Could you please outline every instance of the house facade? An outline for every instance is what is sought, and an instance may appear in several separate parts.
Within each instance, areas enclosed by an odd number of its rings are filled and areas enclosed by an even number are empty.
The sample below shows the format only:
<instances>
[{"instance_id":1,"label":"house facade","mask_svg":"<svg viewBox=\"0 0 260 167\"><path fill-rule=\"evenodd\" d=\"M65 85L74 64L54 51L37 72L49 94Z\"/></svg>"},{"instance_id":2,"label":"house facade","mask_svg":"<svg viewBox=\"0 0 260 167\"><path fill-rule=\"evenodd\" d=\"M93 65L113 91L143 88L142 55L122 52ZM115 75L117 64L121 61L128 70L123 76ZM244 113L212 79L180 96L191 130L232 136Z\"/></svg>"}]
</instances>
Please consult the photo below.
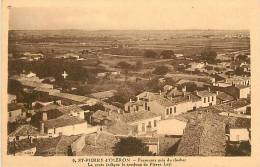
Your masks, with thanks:
<instances>
[{"instance_id":1,"label":"house facade","mask_svg":"<svg viewBox=\"0 0 260 167\"><path fill-rule=\"evenodd\" d=\"M76 135L86 133L93 133L98 131L98 127L92 127L88 125L86 121L73 116L64 115L59 117L58 118L45 121L43 121L41 127L41 131L47 134L51 137L53 137L63 135L68 135L68 136L72 135Z\"/></svg>"},{"instance_id":2,"label":"house facade","mask_svg":"<svg viewBox=\"0 0 260 167\"><path fill-rule=\"evenodd\" d=\"M159 121L161 120L161 116L157 114L147 111L139 111L141 112L129 113L128 113L124 115L124 119L127 123L129 125L133 128L132 133L134 135L141 135L154 132L156 130L158 122Z\"/></svg>"}]
</instances>

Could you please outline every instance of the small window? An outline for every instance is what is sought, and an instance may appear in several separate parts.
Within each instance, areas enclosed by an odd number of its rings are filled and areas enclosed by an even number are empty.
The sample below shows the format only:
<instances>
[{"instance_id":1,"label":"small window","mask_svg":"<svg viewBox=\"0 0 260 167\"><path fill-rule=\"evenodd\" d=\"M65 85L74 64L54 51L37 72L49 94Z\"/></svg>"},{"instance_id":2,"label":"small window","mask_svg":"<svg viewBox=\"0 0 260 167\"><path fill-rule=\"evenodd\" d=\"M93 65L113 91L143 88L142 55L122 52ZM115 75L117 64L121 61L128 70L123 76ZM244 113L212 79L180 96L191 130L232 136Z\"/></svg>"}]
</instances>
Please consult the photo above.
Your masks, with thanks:
<instances>
[{"instance_id":1,"label":"small window","mask_svg":"<svg viewBox=\"0 0 260 167\"><path fill-rule=\"evenodd\" d=\"M212 96L212 101L214 101L214 96Z\"/></svg>"},{"instance_id":2,"label":"small window","mask_svg":"<svg viewBox=\"0 0 260 167\"><path fill-rule=\"evenodd\" d=\"M206 103L206 98L204 98L204 103Z\"/></svg>"},{"instance_id":3,"label":"small window","mask_svg":"<svg viewBox=\"0 0 260 167\"><path fill-rule=\"evenodd\" d=\"M169 115L169 109L167 107L166 111L166 115Z\"/></svg>"},{"instance_id":4,"label":"small window","mask_svg":"<svg viewBox=\"0 0 260 167\"><path fill-rule=\"evenodd\" d=\"M150 111L150 107L148 107L148 111Z\"/></svg>"},{"instance_id":5,"label":"small window","mask_svg":"<svg viewBox=\"0 0 260 167\"><path fill-rule=\"evenodd\" d=\"M154 121L154 127L158 126L157 125L157 121L155 119Z\"/></svg>"},{"instance_id":6,"label":"small window","mask_svg":"<svg viewBox=\"0 0 260 167\"><path fill-rule=\"evenodd\" d=\"M139 106L136 106L136 110L139 111Z\"/></svg>"},{"instance_id":7,"label":"small window","mask_svg":"<svg viewBox=\"0 0 260 167\"><path fill-rule=\"evenodd\" d=\"M153 126L151 125L151 121L148 122L148 127L149 127Z\"/></svg>"},{"instance_id":8,"label":"small window","mask_svg":"<svg viewBox=\"0 0 260 167\"><path fill-rule=\"evenodd\" d=\"M172 108L170 108L170 114L172 114Z\"/></svg>"},{"instance_id":9,"label":"small window","mask_svg":"<svg viewBox=\"0 0 260 167\"><path fill-rule=\"evenodd\" d=\"M208 97L208 102L210 102L210 97Z\"/></svg>"},{"instance_id":10,"label":"small window","mask_svg":"<svg viewBox=\"0 0 260 167\"><path fill-rule=\"evenodd\" d=\"M130 106L128 106L128 112L130 112Z\"/></svg>"},{"instance_id":11,"label":"small window","mask_svg":"<svg viewBox=\"0 0 260 167\"><path fill-rule=\"evenodd\" d=\"M174 108L174 113L176 113L176 105Z\"/></svg>"},{"instance_id":12,"label":"small window","mask_svg":"<svg viewBox=\"0 0 260 167\"><path fill-rule=\"evenodd\" d=\"M146 124L142 123L142 132L145 132L145 125Z\"/></svg>"}]
</instances>

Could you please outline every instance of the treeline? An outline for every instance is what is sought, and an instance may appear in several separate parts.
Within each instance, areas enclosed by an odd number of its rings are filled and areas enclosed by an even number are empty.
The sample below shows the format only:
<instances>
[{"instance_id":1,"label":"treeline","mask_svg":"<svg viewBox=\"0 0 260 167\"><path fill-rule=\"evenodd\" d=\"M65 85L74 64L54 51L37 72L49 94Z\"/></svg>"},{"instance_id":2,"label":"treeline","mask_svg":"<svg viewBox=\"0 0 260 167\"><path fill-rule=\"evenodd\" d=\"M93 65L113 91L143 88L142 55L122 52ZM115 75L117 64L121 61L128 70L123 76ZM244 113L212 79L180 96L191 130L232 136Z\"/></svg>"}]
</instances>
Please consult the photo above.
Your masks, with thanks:
<instances>
[{"instance_id":1,"label":"treeline","mask_svg":"<svg viewBox=\"0 0 260 167\"><path fill-rule=\"evenodd\" d=\"M59 59L49 58L44 60L35 62L30 62L18 60L13 60L8 62L8 69L9 75L14 75L14 74L18 75L23 72L29 72L31 71L37 74L40 78L53 76L57 81L62 80L63 80L62 74L65 70L68 75L67 79L68 78L69 80L80 81L90 81L96 78L96 73L105 71L105 69L100 68L88 69L84 68L79 62L73 61L67 61Z\"/></svg>"}]
</instances>

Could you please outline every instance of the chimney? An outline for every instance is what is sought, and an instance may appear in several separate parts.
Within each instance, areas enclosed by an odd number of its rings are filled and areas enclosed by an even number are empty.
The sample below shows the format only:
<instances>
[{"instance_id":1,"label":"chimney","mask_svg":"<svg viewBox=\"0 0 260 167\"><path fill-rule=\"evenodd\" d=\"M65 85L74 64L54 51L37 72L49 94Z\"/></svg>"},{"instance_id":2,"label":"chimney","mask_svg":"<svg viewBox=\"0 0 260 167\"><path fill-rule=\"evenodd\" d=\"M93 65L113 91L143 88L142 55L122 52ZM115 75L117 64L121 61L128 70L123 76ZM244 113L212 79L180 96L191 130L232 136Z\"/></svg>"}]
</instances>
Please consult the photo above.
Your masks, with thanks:
<instances>
[{"instance_id":1,"label":"chimney","mask_svg":"<svg viewBox=\"0 0 260 167\"><path fill-rule=\"evenodd\" d=\"M211 90L209 86L208 89L209 93Z\"/></svg>"},{"instance_id":2,"label":"chimney","mask_svg":"<svg viewBox=\"0 0 260 167\"><path fill-rule=\"evenodd\" d=\"M29 138L31 145L33 143L33 139L31 135Z\"/></svg>"},{"instance_id":3,"label":"chimney","mask_svg":"<svg viewBox=\"0 0 260 167\"><path fill-rule=\"evenodd\" d=\"M40 133L43 134L44 134L44 123L42 121L41 125L41 129Z\"/></svg>"},{"instance_id":4,"label":"chimney","mask_svg":"<svg viewBox=\"0 0 260 167\"><path fill-rule=\"evenodd\" d=\"M132 102L132 99L130 97L130 102Z\"/></svg>"},{"instance_id":5,"label":"chimney","mask_svg":"<svg viewBox=\"0 0 260 167\"><path fill-rule=\"evenodd\" d=\"M185 97L186 96L186 92L183 92L183 96Z\"/></svg>"},{"instance_id":6,"label":"chimney","mask_svg":"<svg viewBox=\"0 0 260 167\"><path fill-rule=\"evenodd\" d=\"M216 95L220 94L219 93L219 91L216 91Z\"/></svg>"},{"instance_id":7,"label":"chimney","mask_svg":"<svg viewBox=\"0 0 260 167\"><path fill-rule=\"evenodd\" d=\"M140 99L138 95L137 100L138 102Z\"/></svg>"},{"instance_id":8,"label":"chimney","mask_svg":"<svg viewBox=\"0 0 260 167\"><path fill-rule=\"evenodd\" d=\"M182 89L183 92L186 92L186 87L185 85Z\"/></svg>"},{"instance_id":9,"label":"chimney","mask_svg":"<svg viewBox=\"0 0 260 167\"><path fill-rule=\"evenodd\" d=\"M44 112L42 114L42 121L47 121L47 114L48 113Z\"/></svg>"},{"instance_id":10,"label":"chimney","mask_svg":"<svg viewBox=\"0 0 260 167\"><path fill-rule=\"evenodd\" d=\"M195 94L198 95L198 91L196 89Z\"/></svg>"},{"instance_id":11,"label":"chimney","mask_svg":"<svg viewBox=\"0 0 260 167\"><path fill-rule=\"evenodd\" d=\"M186 96L188 97L188 100L192 100L191 99L190 95Z\"/></svg>"},{"instance_id":12,"label":"chimney","mask_svg":"<svg viewBox=\"0 0 260 167\"><path fill-rule=\"evenodd\" d=\"M162 93L160 89L159 91L159 95L163 94Z\"/></svg>"}]
</instances>

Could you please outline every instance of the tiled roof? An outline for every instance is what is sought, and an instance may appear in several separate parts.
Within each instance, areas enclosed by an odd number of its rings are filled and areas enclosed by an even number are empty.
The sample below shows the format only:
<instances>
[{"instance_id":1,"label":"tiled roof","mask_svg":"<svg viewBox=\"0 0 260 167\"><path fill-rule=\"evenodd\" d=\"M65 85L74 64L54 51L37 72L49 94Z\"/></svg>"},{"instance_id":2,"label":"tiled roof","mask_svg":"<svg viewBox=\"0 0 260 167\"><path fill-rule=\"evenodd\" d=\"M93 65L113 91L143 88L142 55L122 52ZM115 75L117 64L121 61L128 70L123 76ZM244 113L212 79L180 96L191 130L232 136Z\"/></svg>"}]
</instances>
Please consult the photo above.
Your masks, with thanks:
<instances>
[{"instance_id":1,"label":"tiled roof","mask_svg":"<svg viewBox=\"0 0 260 167\"><path fill-rule=\"evenodd\" d=\"M128 102L124 105L131 106L143 106L145 102L141 100L137 100L139 101L129 102Z\"/></svg>"},{"instance_id":2,"label":"tiled roof","mask_svg":"<svg viewBox=\"0 0 260 167\"><path fill-rule=\"evenodd\" d=\"M137 111L139 112L127 113L123 115L123 119L128 123L135 122L142 120L153 118L161 116L159 115L149 111Z\"/></svg>"},{"instance_id":3,"label":"tiled roof","mask_svg":"<svg viewBox=\"0 0 260 167\"><path fill-rule=\"evenodd\" d=\"M35 143L31 143L31 141L30 140L26 138L26 139L19 140L15 142L15 146L14 148L14 144L13 142L9 142L8 145L8 154L14 154L15 151L16 153L19 152L24 151L28 149L30 149L36 147Z\"/></svg>"},{"instance_id":4,"label":"tiled roof","mask_svg":"<svg viewBox=\"0 0 260 167\"><path fill-rule=\"evenodd\" d=\"M86 123L86 121L82 119L72 116L64 115L61 116L55 119L51 119L44 122L44 123L47 128L52 128L61 127L73 125L77 124Z\"/></svg>"},{"instance_id":5,"label":"tiled roof","mask_svg":"<svg viewBox=\"0 0 260 167\"><path fill-rule=\"evenodd\" d=\"M51 138L37 138L35 141L36 146L37 144L36 151L35 155L38 156L52 156L56 154L56 147L62 136L57 136L59 137Z\"/></svg>"},{"instance_id":6,"label":"tiled roof","mask_svg":"<svg viewBox=\"0 0 260 167\"><path fill-rule=\"evenodd\" d=\"M137 97L145 99L154 100L158 98L159 96L160 98L160 95L156 93L150 92L145 92L147 91L143 92L138 95L137 96Z\"/></svg>"},{"instance_id":7,"label":"tiled roof","mask_svg":"<svg viewBox=\"0 0 260 167\"><path fill-rule=\"evenodd\" d=\"M215 93L210 92L206 90L202 91L198 91L198 96L202 97L206 97L216 95Z\"/></svg>"},{"instance_id":8,"label":"tiled roof","mask_svg":"<svg viewBox=\"0 0 260 167\"><path fill-rule=\"evenodd\" d=\"M49 104L45 106L44 106L39 109L39 111L45 111L54 110L58 108L59 106L60 105L53 104Z\"/></svg>"},{"instance_id":9,"label":"tiled roof","mask_svg":"<svg viewBox=\"0 0 260 167\"><path fill-rule=\"evenodd\" d=\"M129 126L129 125L122 121L115 121L110 125L108 126L106 130L110 133L111 133L115 135L129 135L131 132L131 126Z\"/></svg>"},{"instance_id":10,"label":"tiled roof","mask_svg":"<svg viewBox=\"0 0 260 167\"><path fill-rule=\"evenodd\" d=\"M37 130L38 129L30 125L21 125L21 126L11 133L9 136L29 136L27 135L33 136L37 136L39 133L39 131Z\"/></svg>"},{"instance_id":11,"label":"tiled roof","mask_svg":"<svg viewBox=\"0 0 260 167\"><path fill-rule=\"evenodd\" d=\"M80 112L84 112L84 110L83 110L78 106L74 104L73 105L65 106L64 106L57 108L58 110L65 114L76 113Z\"/></svg>"},{"instance_id":12,"label":"tiled roof","mask_svg":"<svg viewBox=\"0 0 260 167\"><path fill-rule=\"evenodd\" d=\"M113 97L117 91L115 90L111 90L109 91L105 91L101 92L93 93L90 95L93 96L95 98L101 99L106 98Z\"/></svg>"},{"instance_id":13,"label":"tiled roof","mask_svg":"<svg viewBox=\"0 0 260 167\"><path fill-rule=\"evenodd\" d=\"M171 99L171 101L175 104L183 103L186 102L190 101L188 97L189 96L184 95L186 96L178 96Z\"/></svg>"},{"instance_id":14,"label":"tiled roof","mask_svg":"<svg viewBox=\"0 0 260 167\"><path fill-rule=\"evenodd\" d=\"M91 134L86 136L86 144L82 151L77 155L81 156L79 155L90 156L112 156L114 151L113 151L115 143L119 142L118 141L113 135L103 132L99 133L101 134ZM95 140L96 138L96 142L95 144Z\"/></svg>"},{"instance_id":15,"label":"tiled roof","mask_svg":"<svg viewBox=\"0 0 260 167\"><path fill-rule=\"evenodd\" d=\"M239 89L249 88L250 86L243 85L239 84L235 85L235 87Z\"/></svg>"},{"instance_id":16,"label":"tiled roof","mask_svg":"<svg viewBox=\"0 0 260 167\"><path fill-rule=\"evenodd\" d=\"M56 154L54 155L64 155L62 156L68 155L68 147L75 141L79 138L80 138L81 135L72 135L70 136L62 136L58 143L57 144L55 150Z\"/></svg>"},{"instance_id":17,"label":"tiled roof","mask_svg":"<svg viewBox=\"0 0 260 167\"><path fill-rule=\"evenodd\" d=\"M109 115L110 117L109 112L100 110L97 111L92 114L92 116L93 118L102 120L105 119L110 119Z\"/></svg>"},{"instance_id":18,"label":"tiled roof","mask_svg":"<svg viewBox=\"0 0 260 167\"><path fill-rule=\"evenodd\" d=\"M210 107L202 108L198 110L191 112L180 114L175 116L174 118L177 119L185 120L196 119L199 112L204 112L208 111L209 113L206 115L209 117L214 120L215 120L228 124L232 127L240 127L249 128L251 125L251 119L247 118L233 117L231 116L219 115L220 112L232 112L233 110L233 109L223 104L224 105L217 105ZM223 107L218 107L221 106Z\"/></svg>"},{"instance_id":19,"label":"tiled roof","mask_svg":"<svg viewBox=\"0 0 260 167\"><path fill-rule=\"evenodd\" d=\"M219 92L217 95L217 99L220 99L222 101L232 101L236 99L232 96L224 92Z\"/></svg>"},{"instance_id":20,"label":"tiled roof","mask_svg":"<svg viewBox=\"0 0 260 167\"><path fill-rule=\"evenodd\" d=\"M250 103L247 99L238 99L238 100L231 102L232 106L232 108L236 109L239 108L244 107L251 104Z\"/></svg>"},{"instance_id":21,"label":"tiled roof","mask_svg":"<svg viewBox=\"0 0 260 167\"><path fill-rule=\"evenodd\" d=\"M168 91L166 95L169 96L178 96L183 95L183 92L179 90L175 89L170 90L169 93Z\"/></svg>"},{"instance_id":22,"label":"tiled roof","mask_svg":"<svg viewBox=\"0 0 260 167\"><path fill-rule=\"evenodd\" d=\"M22 103L10 103L12 104L8 104L8 111L12 111L20 109L23 109L24 108L24 104Z\"/></svg>"},{"instance_id":23,"label":"tiled roof","mask_svg":"<svg viewBox=\"0 0 260 167\"><path fill-rule=\"evenodd\" d=\"M158 98L154 100L161 105L167 107L175 105L173 104L175 103L171 100L166 98L164 98L160 97L162 98Z\"/></svg>"},{"instance_id":24,"label":"tiled roof","mask_svg":"<svg viewBox=\"0 0 260 167\"><path fill-rule=\"evenodd\" d=\"M54 96L67 99L78 102L82 102L82 103L86 102L92 98L90 98L85 96L81 96L73 94L65 93L54 93L50 95Z\"/></svg>"},{"instance_id":25,"label":"tiled roof","mask_svg":"<svg viewBox=\"0 0 260 167\"><path fill-rule=\"evenodd\" d=\"M179 156L192 156L196 155L209 156L221 156L225 155L225 125L224 123L214 119L213 120L211 116L207 116L211 113L203 113L201 118L197 116L197 119L191 119L189 120L182 137L176 154Z\"/></svg>"}]
</instances>

